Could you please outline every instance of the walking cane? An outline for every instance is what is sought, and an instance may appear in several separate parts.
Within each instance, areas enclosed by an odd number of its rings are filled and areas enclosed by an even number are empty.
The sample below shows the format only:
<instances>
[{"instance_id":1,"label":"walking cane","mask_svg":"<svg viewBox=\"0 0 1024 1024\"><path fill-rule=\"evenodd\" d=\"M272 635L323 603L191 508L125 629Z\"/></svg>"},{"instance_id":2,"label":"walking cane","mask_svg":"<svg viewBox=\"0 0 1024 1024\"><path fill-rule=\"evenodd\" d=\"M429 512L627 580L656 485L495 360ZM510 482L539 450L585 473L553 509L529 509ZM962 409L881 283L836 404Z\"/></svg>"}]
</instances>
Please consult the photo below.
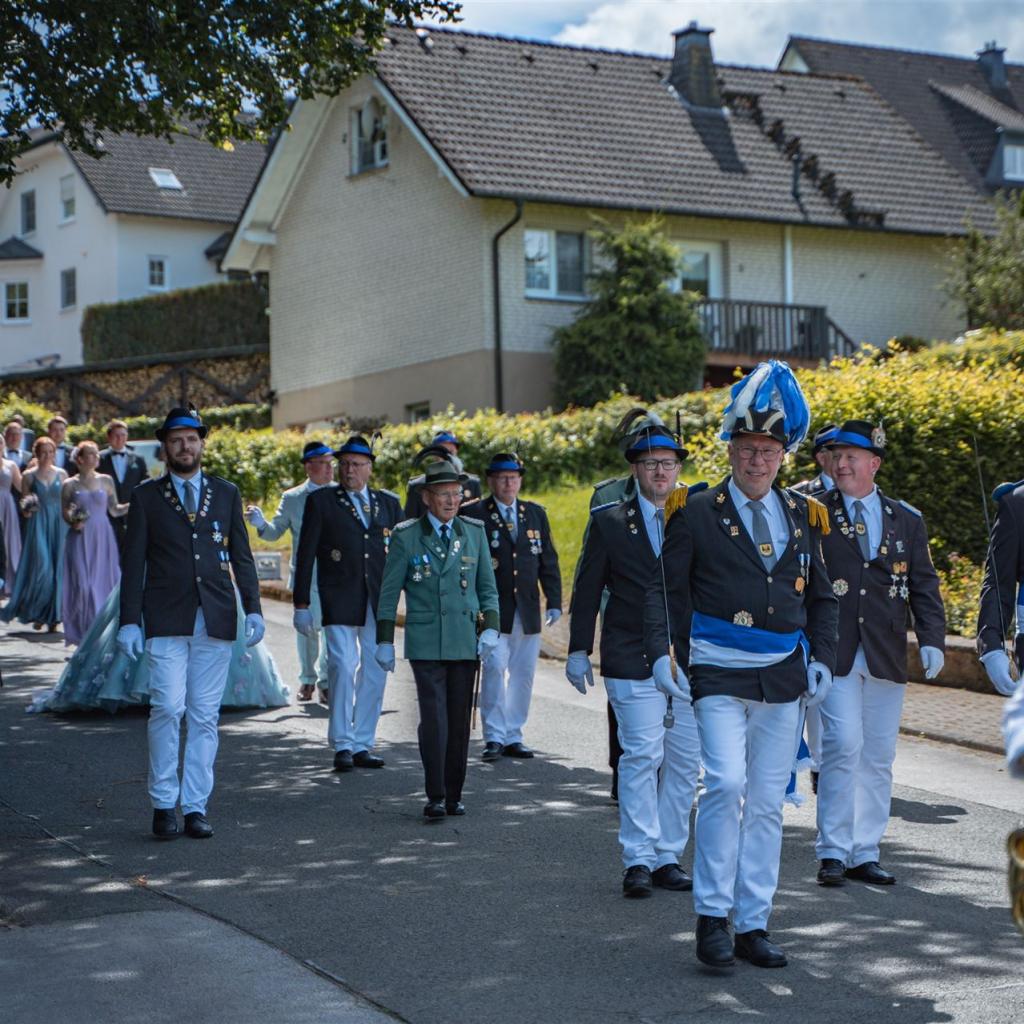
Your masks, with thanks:
<instances>
[{"instance_id":1,"label":"walking cane","mask_svg":"<svg viewBox=\"0 0 1024 1024\"><path fill-rule=\"evenodd\" d=\"M472 710L471 731L475 731L477 724L477 710L479 701L482 671L482 663L478 658L476 665L475 677L473 691Z\"/></svg>"}]
</instances>

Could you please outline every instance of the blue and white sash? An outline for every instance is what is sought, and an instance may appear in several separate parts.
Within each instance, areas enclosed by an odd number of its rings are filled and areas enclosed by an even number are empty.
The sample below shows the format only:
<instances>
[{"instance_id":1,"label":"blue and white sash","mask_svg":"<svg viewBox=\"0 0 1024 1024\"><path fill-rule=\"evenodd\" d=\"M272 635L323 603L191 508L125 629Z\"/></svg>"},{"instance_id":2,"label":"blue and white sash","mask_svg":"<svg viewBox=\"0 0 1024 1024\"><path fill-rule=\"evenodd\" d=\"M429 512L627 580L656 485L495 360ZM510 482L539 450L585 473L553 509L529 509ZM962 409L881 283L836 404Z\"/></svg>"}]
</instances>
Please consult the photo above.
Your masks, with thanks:
<instances>
[{"instance_id":1,"label":"blue and white sash","mask_svg":"<svg viewBox=\"0 0 1024 1024\"><path fill-rule=\"evenodd\" d=\"M782 633L736 624L695 611L692 616L689 665L710 665L728 668L763 668L785 661L799 647L803 649L806 663L809 652L809 644L802 630Z\"/></svg>"}]
</instances>

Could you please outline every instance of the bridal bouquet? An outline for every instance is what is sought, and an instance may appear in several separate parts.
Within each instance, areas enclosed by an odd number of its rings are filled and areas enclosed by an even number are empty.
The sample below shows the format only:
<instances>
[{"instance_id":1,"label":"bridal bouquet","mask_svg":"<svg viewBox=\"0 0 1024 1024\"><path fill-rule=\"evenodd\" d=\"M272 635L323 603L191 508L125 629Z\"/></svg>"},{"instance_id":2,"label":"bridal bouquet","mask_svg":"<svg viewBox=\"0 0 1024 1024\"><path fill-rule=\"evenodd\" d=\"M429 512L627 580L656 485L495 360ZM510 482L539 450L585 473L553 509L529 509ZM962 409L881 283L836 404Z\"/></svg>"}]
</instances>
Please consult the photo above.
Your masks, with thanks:
<instances>
[{"instance_id":1,"label":"bridal bouquet","mask_svg":"<svg viewBox=\"0 0 1024 1024\"><path fill-rule=\"evenodd\" d=\"M38 510L39 504L38 495L30 494L21 498L19 502L19 506L24 516L28 517L32 515Z\"/></svg>"},{"instance_id":2,"label":"bridal bouquet","mask_svg":"<svg viewBox=\"0 0 1024 1024\"><path fill-rule=\"evenodd\" d=\"M84 523L89 518L90 512L84 507L80 506L74 502L68 503L68 520L71 525L74 526Z\"/></svg>"}]
</instances>

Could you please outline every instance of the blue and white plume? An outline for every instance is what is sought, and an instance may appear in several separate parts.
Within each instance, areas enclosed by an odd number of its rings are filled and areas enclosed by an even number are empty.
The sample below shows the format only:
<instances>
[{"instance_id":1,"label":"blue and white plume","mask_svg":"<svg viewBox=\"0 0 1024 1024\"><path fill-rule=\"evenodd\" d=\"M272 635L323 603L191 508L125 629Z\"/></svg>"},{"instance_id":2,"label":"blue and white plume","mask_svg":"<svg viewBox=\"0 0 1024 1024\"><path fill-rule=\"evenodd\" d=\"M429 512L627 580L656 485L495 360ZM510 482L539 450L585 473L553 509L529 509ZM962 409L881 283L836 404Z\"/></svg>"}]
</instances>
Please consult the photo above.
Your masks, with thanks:
<instances>
[{"instance_id":1,"label":"blue and white plume","mask_svg":"<svg viewBox=\"0 0 1024 1024\"><path fill-rule=\"evenodd\" d=\"M724 410L721 440L730 440L738 420L744 420L749 409L760 413L770 410L783 412L786 440L785 449L789 452L795 451L807 435L810 419L810 410L804 395L792 371L785 361L771 360L760 364L731 388L731 400Z\"/></svg>"}]
</instances>

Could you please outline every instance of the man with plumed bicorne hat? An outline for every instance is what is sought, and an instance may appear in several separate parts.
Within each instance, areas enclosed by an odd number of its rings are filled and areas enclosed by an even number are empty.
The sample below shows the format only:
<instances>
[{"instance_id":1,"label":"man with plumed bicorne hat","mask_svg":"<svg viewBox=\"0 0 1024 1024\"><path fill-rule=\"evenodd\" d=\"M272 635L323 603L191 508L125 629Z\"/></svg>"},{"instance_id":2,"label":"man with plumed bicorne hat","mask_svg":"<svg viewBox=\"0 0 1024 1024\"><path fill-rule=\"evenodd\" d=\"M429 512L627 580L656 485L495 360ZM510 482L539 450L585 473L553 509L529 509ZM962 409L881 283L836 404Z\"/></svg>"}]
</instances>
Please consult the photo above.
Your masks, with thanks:
<instances>
[{"instance_id":1,"label":"man with plumed bicorne hat","mask_svg":"<svg viewBox=\"0 0 1024 1024\"><path fill-rule=\"evenodd\" d=\"M324 487L333 486L335 462L333 450L321 440L313 439L304 444L301 460L307 479L301 484L283 492L273 519L268 522L259 506L251 505L247 507L246 518L255 528L259 537L264 540L274 541L290 530L292 538L288 588L294 591L296 558L306 500L309 494ZM322 628L316 628L308 636L296 631L296 637L299 660L299 701L310 701L316 688L320 690L320 703L327 704L327 644ZM322 621L319 592L315 577L310 586L310 609L315 623Z\"/></svg>"},{"instance_id":2,"label":"man with plumed bicorne hat","mask_svg":"<svg viewBox=\"0 0 1024 1024\"><path fill-rule=\"evenodd\" d=\"M329 721L328 742L333 751L333 766L335 771L384 767L384 759L372 753L388 674L376 663L376 616L382 573L392 532L402 518L398 496L389 491L368 486L376 456L369 441L355 434L334 452L339 468L339 486L316 490L307 496L296 553L293 594L295 628L301 635L312 636L322 625L327 645ZM319 592L320 613L316 618L312 604L314 574Z\"/></svg>"},{"instance_id":3,"label":"man with plumed bicorne hat","mask_svg":"<svg viewBox=\"0 0 1024 1024\"><path fill-rule=\"evenodd\" d=\"M821 553L821 538L829 526L823 505L775 483L785 451L794 451L806 434L809 416L806 401L786 363L764 362L733 387L720 438L727 441L731 474L716 486L693 496L669 521L660 566L648 580L644 613L646 651L657 687L681 703L692 695L704 770L704 789L699 797L695 826L694 903L697 914L696 955L706 966L727 967L739 956L760 967L785 967L786 955L767 932L777 882L782 841L782 811L802 724L802 703L819 703L827 693L835 663L838 609ZM667 580L667 603L661 587Z\"/></svg>"},{"instance_id":4,"label":"man with plumed bicorne hat","mask_svg":"<svg viewBox=\"0 0 1024 1024\"><path fill-rule=\"evenodd\" d=\"M658 563L664 535L666 504L685 505L688 489L677 482L685 451L667 427L652 424L632 437L625 453L635 483L630 495L592 509L573 588L566 678L584 695L594 682L590 657L594 648L596 622L607 592L601 631L600 661L607 697L614 711L621 754L618 763L618 795L623 871L622 894L629 899L649 897L655 887L689 892L693 882L678 863L689 838L689 818L699 770L699 741L688 693L677 702L672 721L666 696L655 686L644 647L642 610L647 586Z\"/></svg>"},{"instance_id":5,"label":"man with plumed bicorne hat","mask_svg":"<svg viewBox=\"0 0 1024 1024\"><path fill-rule=\"evenodd\" d=\"M259 643L264 634L258 582L237 486L201 470L207 429L194 408L172 408L155 437L164 445L166 475L142 482L133 492L122 566L118 646L130 659L149 656L149 794L154 809L153 833L165 840L180 835L175 809L180 799L186 836L206 839L214 833L205 813L214 782L214 764L218 743L218 717L238 624L235 585L245 614L244 634L247 647ZM181 781L178 772L180 722L183 714L188 722Z\"/></svg>"},{"instance_id":6,"label":"man with plumed bicorne hat","mask_svg":"<svg viewBox=\"0 0 1024 1024\"><path fill-rule=\"evenodd\" d=\"M485 471L490 496L463 503L459 514L481 522L486 532L499 594L500 612L500 642L482 667L480 706L484 741L483 760L494 760L501 756L533 758L533 751L523 743L523 732L528 715L541 636L540 590L546 599L545 626L553 626L561 616L561 579L557 554L545 509L537 503L518 498L526 466L515 453L504 452L493 455Z\"/></svg>"},{"instance_id":7,"label":"man with plumed bicorne hat","mask_svg":"<svg viewBox=\"0 0 1024 1024\"><path fill-rule=\"evenodd\" d=\"M424 465L439 458L450 462L462 478L463 502L481 497L482 491L479 477L465 472L459 453L461 443L453 431L445 429L437 432L432 438L430 444L420 451L413 461L413 465ZM425 483L425 475L422 473L408 480L404 513L406 518L420 518L426 511L426 507L419 495Z\"/></svg>"}]
</instances>

